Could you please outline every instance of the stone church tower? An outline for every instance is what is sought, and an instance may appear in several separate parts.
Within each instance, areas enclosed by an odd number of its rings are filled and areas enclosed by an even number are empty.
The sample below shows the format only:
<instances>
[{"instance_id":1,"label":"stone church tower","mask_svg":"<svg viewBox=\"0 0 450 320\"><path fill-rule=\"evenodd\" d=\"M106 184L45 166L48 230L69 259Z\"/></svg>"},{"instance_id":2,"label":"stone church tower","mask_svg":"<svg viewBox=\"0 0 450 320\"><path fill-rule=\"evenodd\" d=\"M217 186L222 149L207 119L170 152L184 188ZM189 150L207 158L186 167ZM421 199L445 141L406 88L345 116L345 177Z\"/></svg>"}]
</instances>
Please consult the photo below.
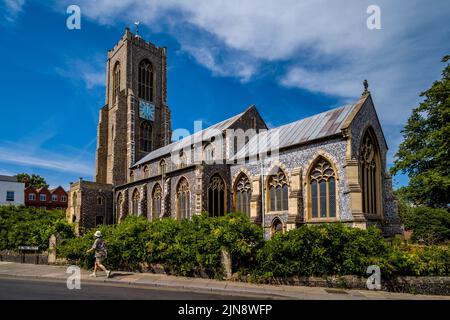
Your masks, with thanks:
<instances>
[{"instance_id":1,"label":"stone church tower","mask_svg":"<svg viewBox=\"0 0 450 320\"><path fill-rule=\"evenodd\" d=\"M76 225L77 233L82 233L84 228L91 228L104 223L108 224L115 223L113 214L114 206L113 190L115 186L121 185L131 181L129 168L148 153L171 142L171 114L167 102L167 74L166 47L158 47L131 33L127 27L125 33L116 45L108 53L106 76L106 87L105 104L100 110L98 123L95 182L80 180L70 185L69 203L67 211L67 219Z\"/></svg>"},{"instance_id":2,"label":"stone church tower","mask_svg":"<svg viewBox=\"0 0 450 320\"><path fill-rule=\"evenodd\" d=\"M166 48L160 48L131 33L128 28L122 38L114 48L108 51L105 106L100 110L96 159L96 169L95 182L119 185L129 182L130 176L129 168L136 162L151 151L170 143L171 137L171 118L170 111L167 105L167 91L166 78L167 74L166 53Z\"/></svg>"}]
</instances>

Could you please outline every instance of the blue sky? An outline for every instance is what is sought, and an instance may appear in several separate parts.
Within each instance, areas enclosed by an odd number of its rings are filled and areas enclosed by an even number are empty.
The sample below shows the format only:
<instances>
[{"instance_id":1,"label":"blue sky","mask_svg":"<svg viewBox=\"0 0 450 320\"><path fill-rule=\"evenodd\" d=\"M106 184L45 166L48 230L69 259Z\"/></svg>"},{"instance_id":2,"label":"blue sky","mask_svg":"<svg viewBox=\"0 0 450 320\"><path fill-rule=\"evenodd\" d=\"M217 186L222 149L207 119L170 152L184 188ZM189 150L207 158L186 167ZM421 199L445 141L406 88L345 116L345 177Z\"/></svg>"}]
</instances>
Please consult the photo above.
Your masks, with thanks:
<instances>
[{"instance_id":1,"label":"blue sky","mask_svg":"<svg viewBox=\"0 0 450 320\"><path fill-rule=\"evenodd\" d=\"M432 6L425 1L300 1L296 0L274 1L265 0L229 1L134 0L64 1L3 0L0 4L0 27L2 38L0 58L3 63L0 81L1 107L0 146L0 174L14 174L20 172L39 173L53 186L62 185L67 188L70 182L82 177L92 180L95 164L96 130L99 109L103 104L106 53L121 37L127 25L133 29L133 20L141 20L140 35L160 46L168 47L168 102L172 112L172 127L192 130L194 120L203 120L205 127L242 111L250 104L255 104L270 127L277 126L356 100L361 93L363 79L368 79L373 98L383 126L389 147L388 162L392 163L394 154L402 138L400 132L413 107L420 101L419 94L439 78L443 66L439 59L450 52L449 6L447 1L434 1ZM77 4L81 9L81 30L67 30L66 25L68 4ZM367 7L373 3L381 8L381 30L369 30L366 25ZM407 182L407 177L399 176L393 180L397 186Z\"/></svg>"}]
</instances>

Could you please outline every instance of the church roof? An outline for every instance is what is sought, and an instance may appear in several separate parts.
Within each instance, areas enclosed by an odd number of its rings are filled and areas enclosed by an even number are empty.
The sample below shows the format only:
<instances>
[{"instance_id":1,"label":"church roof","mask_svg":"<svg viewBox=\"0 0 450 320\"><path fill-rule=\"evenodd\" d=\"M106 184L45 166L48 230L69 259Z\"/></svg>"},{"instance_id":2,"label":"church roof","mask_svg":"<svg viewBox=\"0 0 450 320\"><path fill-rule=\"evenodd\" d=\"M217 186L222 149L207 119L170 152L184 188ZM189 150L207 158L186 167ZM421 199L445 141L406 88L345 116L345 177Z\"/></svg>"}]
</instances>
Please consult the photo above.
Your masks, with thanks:
<instances>
[{"instance_id":1,"label":"church roof","mask_svg":"<svg viewBox=\"0 0 450 320\"><path fill-rule=\"evenodd\" d=\"M247 145L240 149L235 157L238 159L247 156L255 155L259 153L269 151L272 143L274 148L279 150L286 147L296 145L334 135L340 133L345 121L358 104L351 104L333 109L284 125L277 127L261 133L251 138Z\"/></svg>"},{"instance_id":2,"label":"church roof","mask_svg":"<svg viewBox=\"0 0 450 320\"><path fill-rule=\"evenodd\" d=\"M212 137L216 136L219 131L221 132L227 129L245 113L248 109L247 110L234 116L230 118L213 125L205 129L201 130L178 141L174 142L162 147L155 150L146 155L142 159L135 163L134 167L158 158L169 154L174 151L180 150L191 144L195 142L205 141L209 141Z\"/></svg>"}]
</instances>

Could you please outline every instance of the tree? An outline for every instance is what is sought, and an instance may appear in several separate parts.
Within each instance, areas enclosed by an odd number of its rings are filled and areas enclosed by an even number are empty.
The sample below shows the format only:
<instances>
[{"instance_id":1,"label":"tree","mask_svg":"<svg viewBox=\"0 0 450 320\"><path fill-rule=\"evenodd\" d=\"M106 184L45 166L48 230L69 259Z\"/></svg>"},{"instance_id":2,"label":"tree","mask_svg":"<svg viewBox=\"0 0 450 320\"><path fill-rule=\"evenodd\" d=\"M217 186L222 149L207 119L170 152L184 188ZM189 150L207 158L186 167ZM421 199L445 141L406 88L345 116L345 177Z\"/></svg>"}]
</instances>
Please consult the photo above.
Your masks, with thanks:
<instances>
[{"instance_id":1,"label":"tree","mask_svg":"<svg viewBox=\"0 0 450 320\"><path fill-rule=\"evenodd\" d=\"M39 175L35 174L30 175L26 173L21 173L16 175L16 177L19 182L23 182L27 184L27 186L31 186L35 188L39 188L44 187L48 188L49 186L44 178Z\"/></svg>"},{"instance_id":2,"label":"tree","mask_svg":"<svg viewBox=\"0 0 450 320\"><path fill-rule=\"evenodd\" d=\"M406 188L409 198L416 205L446 208L450 201L450 64L447 64L442 73L442 79L434 82L431 88L420 94L424 99L418 107L414 109L405 127L402 131L404 140L400 145L391 171L392 175L399 172L406 173L409 177L409 184ZM450 54L441 59L444 63L450 60Z\"/></svg>"}]
</instances>

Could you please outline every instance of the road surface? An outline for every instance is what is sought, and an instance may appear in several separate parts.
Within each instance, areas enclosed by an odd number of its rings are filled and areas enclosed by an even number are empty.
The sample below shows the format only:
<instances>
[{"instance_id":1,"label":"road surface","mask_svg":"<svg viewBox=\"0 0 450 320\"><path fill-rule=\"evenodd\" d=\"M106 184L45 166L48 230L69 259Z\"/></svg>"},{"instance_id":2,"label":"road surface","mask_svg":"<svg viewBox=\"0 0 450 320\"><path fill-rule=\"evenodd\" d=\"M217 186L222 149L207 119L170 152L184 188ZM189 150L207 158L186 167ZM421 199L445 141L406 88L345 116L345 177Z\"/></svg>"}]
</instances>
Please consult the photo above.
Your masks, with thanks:
<instances>
[{"instance_id":1,"label":"road surface","mask_svg":"<svg viewBox=\"0 0 450 320\"><path fill-rule=\"evenodd\" d=\"M52 300L56 299L61 300L113 300L117 299L124 300L163 300L186 299L193 300L200 299L204 300L215 299L247 299L252 298L239 296L197 293L177 290L173 290L154 288L145 288L134 286L114 285L106 283L89 283L81 284L81 289L68 290L65 281L57 280L46 280L24 279L13 277L2 277L0 279L0 300L19 300L23 299L30 300Z\"/></svg>"}]
</instances>

